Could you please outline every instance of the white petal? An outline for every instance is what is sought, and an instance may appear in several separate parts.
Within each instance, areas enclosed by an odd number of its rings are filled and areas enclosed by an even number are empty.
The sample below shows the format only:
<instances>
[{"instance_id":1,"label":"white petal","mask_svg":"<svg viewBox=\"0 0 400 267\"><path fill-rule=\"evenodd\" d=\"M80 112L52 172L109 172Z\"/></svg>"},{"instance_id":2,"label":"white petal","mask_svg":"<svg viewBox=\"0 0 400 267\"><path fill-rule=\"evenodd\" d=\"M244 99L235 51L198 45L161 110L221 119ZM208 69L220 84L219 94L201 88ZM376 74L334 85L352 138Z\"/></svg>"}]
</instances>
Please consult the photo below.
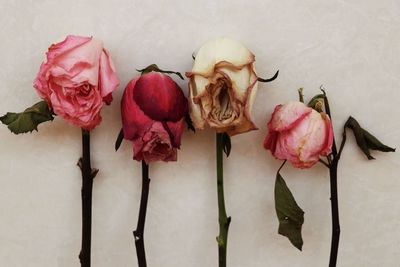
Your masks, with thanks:
<instances>
[{"instance_id":1,"label":"white petal","mask_svg":"<svg viewBox=\"0 0 400 267\"><path fill-rule=\"evenodd\" d=\"M209 80L208 79L203 77L203 76L198 75L194 75L193 78L194 82L193 95L194 97L200 94L203 94L207 85L209 84Z\"/></svg>"},{"instance_id":2,"label":"white petal","mask_svg":"<svg viewBox=\"0 0 400 267\"><path fill-rule=\"evenodd\" d=\"M193 66L192 73L200 74L206 77L212 75L214 70L214 66L219 63L223 64L225 62L229 63L238 68L240 68L254 61L254 55L244 46L240 43L228 38L220 38L213 40L206 43L201 47L196 55L195 61Z\"/></svg>"},{"instance_id":3,"label":"white petal","mask_svg":"<svg viewBox=\"0 0 400 267\"><path fill-rule=\"evenodd\" d=\"M189 83L189 111L191 119L195 128L198 129L202 129L204 128L205 122L202 116L200 105L193 102L193 92L192 83Z\"/></svg>"}]
</instances>

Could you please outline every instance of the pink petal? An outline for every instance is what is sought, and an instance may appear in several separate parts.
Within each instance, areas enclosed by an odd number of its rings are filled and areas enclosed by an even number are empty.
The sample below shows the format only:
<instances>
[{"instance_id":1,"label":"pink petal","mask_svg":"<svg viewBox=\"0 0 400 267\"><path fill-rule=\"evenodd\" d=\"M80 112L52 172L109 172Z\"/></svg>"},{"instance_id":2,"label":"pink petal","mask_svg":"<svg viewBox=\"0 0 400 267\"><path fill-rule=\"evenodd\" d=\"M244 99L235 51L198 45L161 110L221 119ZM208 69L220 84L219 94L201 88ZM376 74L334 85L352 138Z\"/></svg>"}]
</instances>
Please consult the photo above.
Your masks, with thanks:
<instances>
[{"instance_id":1,"label":"pink petal","mask_svg":"<svg viewBox=\"0 0 400 267\"><path fill-rule=\"evenodd\" d=\"M80 36L68 35L64 41L54 44L53 44L48 48L47 57L48 62L52 61L55 58L69 51L74 49L79 46L84 44L92 40L92 37L86 37Z\"/></svg>"},{"instance_id":2,"label":"pink petal","mask_svg":"<svg viewBox=\"0 0 400 267\"><path fill-rule=\"evenodd\" d=\"M325 143L320 154L324 156L325 156L331 153L331 150L333 142L334 136L333 127L330 119L328 115L324 113L321 113L322 118L324 119L326 130L326 138Z\"/></svg>"},{"instance_id":3,"label":"pink petal","mask_svg":"<svg viewBox=\"0 0 400 267\"><path fill-rule=\"evenodd\" d=\"M117 88L119 84L119 80L116 74L115 68L107 50L103 49L103 51L101 54L100 60L99 81L99 88L102 96L106 104L110 104L112 100L112 92Z\"/></svg>"},{"instance_id":4,"label":"pink petal","mask_svg":"<svg viewBox=\"0 0 400 267\"><path fill-rule=\"evenodd\" d=\"M173 140L171 140L174 147L179 148L180 148L181 141L181 137L183 133L185 125L185 120L183 117L180 121L176 122L167 122L167 124L170 130L172 135L171 138L173 138Z\"/></svg>"},{"instance_id":5,"label":"pink petal","mask_svg":"<svg viewBox=\"0 0 400 267\"><path fill-rule=\"evenodd\" d=\"M137 82L134 94L134 99L143 112L152 119L159 121L173 121L175 122L181 120L186 114L188 106L187 100L179 86L168 76L164 74L156 72L152 72L141 76Z\"/></svg>"},{"instance_id":6,"label":"pink petal","mask_svg":"<svg viewBox=\"0 0 400 267\"><path fill-rule=\"evenodd\" d=\"M268 124L268 129L276 131L281 132L292 128L293 127L312 111L312 108L308 107L303 103L299 102L290 102L284 105L277 105Z\"/></svg>"},{"instance_id":7,"label":"pink petal","mask_svg":"<svg viewBox=\"0 0 400 267\"><path fill-rule=\"evenodd\" d=\"M135 88L136 83L140 77L137 77L129 82L125 89L122 99L121 104L121 114L123 126L124 136L125 139L133 140L134 139L142 136L149 130L152 125L154 121L144 114L144 113L135 102L133 96Z\"/></svg>"}]
</instances>

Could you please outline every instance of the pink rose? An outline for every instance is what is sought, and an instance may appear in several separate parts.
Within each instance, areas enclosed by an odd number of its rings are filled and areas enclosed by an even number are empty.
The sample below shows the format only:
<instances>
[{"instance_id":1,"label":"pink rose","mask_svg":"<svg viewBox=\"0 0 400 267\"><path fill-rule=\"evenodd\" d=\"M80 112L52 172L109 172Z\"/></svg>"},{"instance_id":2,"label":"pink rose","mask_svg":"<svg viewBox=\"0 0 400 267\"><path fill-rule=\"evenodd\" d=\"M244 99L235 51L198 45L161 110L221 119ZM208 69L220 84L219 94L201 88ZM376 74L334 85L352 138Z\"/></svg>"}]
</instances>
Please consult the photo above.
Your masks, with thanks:
<instances>
[{"instance_id":1,"label":"pink rose","mask_svg":"<svg viewBox=\"0 0 400 267\"><path fill-rule=\"evenodd\" d=\"M130 81L125 89L122 100L121 108L124 138L133 141L134 160L143 160L147 163L160 160L165 161L176 161L177 157L177 150L180 146L180 142L184 127L184 121L188 108L187 100L179 86L167 75L157 72L152 72L142 75Z\"/></svg>"},{"instance_id":2,"label":"pink rose","mask_svg":"<svg viewBox=\"0 0 400 267\"><path fill-rule=\"evenodd\" d=\"M308 168L312 166L318 161L320 156L326 156L331 152L331 148L333 141L333 131L331 122L327 114L323 113L319 113L313 109L300 102L289 102L288 104L276 106L268 125L269 132L264 142L264 147L272 152L273 156L278 159L287 160L291 162L296 168Z\"/></svg>"},{"instance_id":3,"label":"pink rose","mask_svg":"<svg viewBox=\"0 0 400 267\"><path fill-rule=\"evenodd\" d=\"M46 54L48 60L42 63L38 74L34 81L34 86L40 97L46 100L53 112L62 117L71 123L87 130L90 130L97 126L101 121L100 111L104 102L109 105L112 100L112 93L119 84L119 80L115 72L114 66L108 52L104 49L101 41L91 37L85 37L69 35L64 41L51 45Z\"/></svg>"}]
</instances>

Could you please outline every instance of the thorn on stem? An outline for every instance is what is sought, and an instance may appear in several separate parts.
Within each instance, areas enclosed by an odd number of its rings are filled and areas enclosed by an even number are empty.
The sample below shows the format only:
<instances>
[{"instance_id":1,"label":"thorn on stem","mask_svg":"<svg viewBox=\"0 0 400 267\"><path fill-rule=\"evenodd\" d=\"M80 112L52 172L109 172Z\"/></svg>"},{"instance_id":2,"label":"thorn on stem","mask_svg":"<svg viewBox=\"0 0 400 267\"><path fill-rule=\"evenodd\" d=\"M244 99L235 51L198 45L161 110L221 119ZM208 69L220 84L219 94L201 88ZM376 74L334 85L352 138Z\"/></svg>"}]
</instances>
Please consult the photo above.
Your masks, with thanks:
<instances>
[{"instance_id":1,"label":"thorn on stem","mask_svg":"<svg viewBox=\"0 0 400 267\"><path fill-rule=\"evenodd\" d=\"M82 171L82 158L79 158L78 163L77 161L77 165Z\"/></svg>"},{"instance_id":2,"label":"thorn on stem","mask_svg":"<svg viewBox=\"0 0 400 267\"><path fill-rule=\"evenodd\" d=\"M99 169L93 168L91 171L91 178L94 179L99 171Z\"/></svg>"}]
</instances>

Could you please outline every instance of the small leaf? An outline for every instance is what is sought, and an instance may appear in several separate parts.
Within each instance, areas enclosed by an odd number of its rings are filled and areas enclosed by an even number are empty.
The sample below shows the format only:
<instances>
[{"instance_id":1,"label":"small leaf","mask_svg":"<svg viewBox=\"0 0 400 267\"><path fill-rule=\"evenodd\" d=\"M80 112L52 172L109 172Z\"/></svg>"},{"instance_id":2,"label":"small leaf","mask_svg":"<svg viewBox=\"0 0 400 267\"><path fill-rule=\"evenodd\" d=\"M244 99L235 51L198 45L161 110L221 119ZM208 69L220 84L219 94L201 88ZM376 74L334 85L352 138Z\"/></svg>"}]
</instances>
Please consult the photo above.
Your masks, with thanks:
<instances>
[{"instance_id":1,"label":"small leaf","mask_svg":"<svg viewBox=\"0 0 400 267\"><path fill-rule=\"evenodd\" d=\"M265 79L263 78L258 77L257 80L257 81L266 83L271 82L277 78L279 74L279 69L274 75L273 77Z\"/></svg>"},{"instance_id":2,"label":"small leaf","mask_svg":"<svg viewBox=\"0 0 400 267\"><path fill-rule=\"evenodd\" d=\"M223 145L223 150L227 157L229 157L231 150L231 141L230 137L227 133L223 133L222 139Z\"/></svg>"},{"instance_id":3,"label":"small leaf","mask_svg":"<svg viewBox=\"0 0 400 267\"><path fill-rule=\"evenodd\" d=\"M0 120L3 124L8 125L9 130L15 134L31 132L35 129L37 132L37 126L41 123L48 121L52 121L54 118L54 114L49 108L47 102L41 101L19 113L13 113L9 112L0 118Z\"/></svg>"},{"instance_id":4,"label":"small leaf","mask_svg":"<svg viewBox=\"0 0 400 267\"><path fill-rule=\"evenodd\" d=\"M286 184L284 180L278 171L276 176L275 191L275 205L277 216L279 220L279 228L278 233L282 235L287 237L294 246L300 250L302 250L303 241L301 233L303 222L304 224L304 213L302 209L298 206L292 194Z\"/></svg>"},{"instance_id":5,"label":"small leaf","mask_svg":"<svg viewBox=\"0 0 400 267\"><path fill-rule=\"evenodd\" d=\"M367 157L370 160L375 158L370 155L370 149L375 150L377 150L385 152L393 152L396 150L395 149L387 146L382 143L375 137L367 131L361 127L359 123L354 118L350 116L346 123L344 127L352 130L356 140L356 142L359 147Z\"/></svg>"},{"instance_id":6,"label":"small leaf","mask_svg":"<svg viewBox=\"0 0 400 267\"><path fill-rule=\"evenodd\" d=\"M116 152L119 148L124 138L124 135L122 127L121 129L116 140L115 145L115 150Z\"/></svg>"},{"instance_id":7,"label":"small leaf","mask_svg":"<svg viewBox=\"0 0 400 267\"><path fill-rule=\"evenodd\" d=\"M195 133L196 131L190 116L188 112L185 117L185 121L187 125L187 128Z\"/></svg>"},{"instance_id":8,"label":"small leaf","mask_svg":"<svg viewBox=\"0 0 400 267\"><path fill-rule=\"evenodd\" d=\"M156 64L152 64L146 67L147 68L137 70L139 73L140 71L142 75L149 73L153 71L162 73L173 74L177 75L177 76L183 80L185 80L184 79L181 73L172 71L168 71L160 69Z\"/></svg>"}]
</instances>

